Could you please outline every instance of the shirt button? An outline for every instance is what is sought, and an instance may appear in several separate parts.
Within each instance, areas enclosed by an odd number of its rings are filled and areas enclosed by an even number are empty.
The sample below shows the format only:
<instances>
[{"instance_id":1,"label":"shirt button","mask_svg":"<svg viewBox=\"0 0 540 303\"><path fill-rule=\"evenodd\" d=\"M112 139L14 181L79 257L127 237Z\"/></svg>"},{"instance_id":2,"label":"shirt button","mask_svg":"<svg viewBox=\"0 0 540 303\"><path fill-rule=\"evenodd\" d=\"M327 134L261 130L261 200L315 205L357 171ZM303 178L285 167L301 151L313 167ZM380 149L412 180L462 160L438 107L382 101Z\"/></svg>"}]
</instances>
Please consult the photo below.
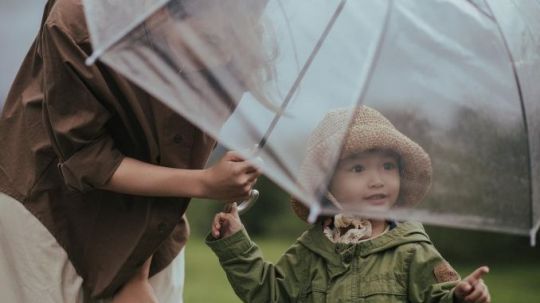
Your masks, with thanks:
<instances>
[{"instance_id":1,"label":"shirt button","mask_svg":"<svg viewBox=\"0 0 540 303\"><path fill-rule=\"evenodd\" d=\"M175 135L173 139L174 143L179 144L183 142L183 136L179 134Z\"/></svg>"},{"instance_id":2,"label":"shirt button","mask_svg":"<svg viewBox=\"0 0 540 303\"><path fill-rule=\"evenodd\" d=\"M343 256L343 260L345 263L349 263L351 262L353 257L351 256L353 255L347 254Z\"/></svg>"}]
</instances>

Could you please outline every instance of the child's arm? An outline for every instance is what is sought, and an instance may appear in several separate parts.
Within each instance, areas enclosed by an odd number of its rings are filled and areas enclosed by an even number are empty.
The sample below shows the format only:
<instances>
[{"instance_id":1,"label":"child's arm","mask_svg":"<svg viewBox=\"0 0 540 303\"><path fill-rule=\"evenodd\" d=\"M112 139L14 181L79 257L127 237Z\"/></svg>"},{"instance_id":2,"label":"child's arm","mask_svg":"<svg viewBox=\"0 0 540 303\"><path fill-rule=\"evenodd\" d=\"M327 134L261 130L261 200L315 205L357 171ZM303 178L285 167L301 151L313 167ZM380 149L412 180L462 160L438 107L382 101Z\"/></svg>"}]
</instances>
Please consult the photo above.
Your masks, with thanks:
<instances>
[{"instance_id":1,"label":"child's arm","mask_svg":"<svg viewBox=\"0 0 540 303\"><path fill-rule=\"evenodd\" d=\"M309 259L310 255L306 254L306 249L300 244L293 245L280 259L275 265L263 260L261 251L250 239L241 222L235 205L230 213L221 213L215 216L212 226L212 234L207 237L206 243L216 253L232 287L241 300L245 302L295 302L308 278L306 273L309 266Z\"/></svg>"},{"instance_id":2,"label":"child's arm","mask_svg":"<svg viewBox=\"0 0 540 303\"><path fill-rule=\"evenodd\" d=\"M490 293L482 278L483 275L489 272L489 268L486 266L482 266L476 270L467 277L459 282L454 291L455 303L461 303L463 302L468 303L487 303L491 302Z\"/></svg>"},{"instance_id":3,"label":"child's arm","mask_svg":"<svg viewBox=\"0 0 540 303\"><path fill-rule=\"evenodd\" d=\"M111 303L157 303L158 301L153 289L148 280L151 261L152 257L150 257L144 264L140 270L127 282L113 298Z\"/></svg>"},{"instance_id":4,"label":"child's arm","mask_svg":"<svg viewBox=\"0 0 540 303\"><path fill-rule=\"evenodd\" d=\"M487 267L482 267L478 269L465 279L461 280L457 272L451 266L430 243L425 243L417 245L410 251L411 257L409 265L409 301L412 302L466 303L490 303L490 298L489 293L480 277L487 272Z\"/></svg>"}]
</instances>

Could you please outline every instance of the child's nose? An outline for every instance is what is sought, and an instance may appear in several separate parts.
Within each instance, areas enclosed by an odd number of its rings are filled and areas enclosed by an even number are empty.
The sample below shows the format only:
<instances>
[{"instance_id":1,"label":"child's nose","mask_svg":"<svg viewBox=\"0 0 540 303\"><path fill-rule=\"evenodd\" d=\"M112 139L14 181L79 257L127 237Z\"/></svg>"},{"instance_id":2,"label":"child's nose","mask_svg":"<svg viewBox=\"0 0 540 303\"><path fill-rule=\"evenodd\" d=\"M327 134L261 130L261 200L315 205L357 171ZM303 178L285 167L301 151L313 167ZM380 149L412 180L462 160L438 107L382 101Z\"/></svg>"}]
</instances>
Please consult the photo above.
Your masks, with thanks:
<instances>
[{"instance_id":1,"label":"child's nose","mask_svg":"<svg viewBox=\"0 0 540 303\"><path fill-rule=\"evenodd\" d=\"M368 186L372 188L378 188L384 186L384 183L379 173L377 172L372 172L370 175Z\"/></svg>"}]
</instances>

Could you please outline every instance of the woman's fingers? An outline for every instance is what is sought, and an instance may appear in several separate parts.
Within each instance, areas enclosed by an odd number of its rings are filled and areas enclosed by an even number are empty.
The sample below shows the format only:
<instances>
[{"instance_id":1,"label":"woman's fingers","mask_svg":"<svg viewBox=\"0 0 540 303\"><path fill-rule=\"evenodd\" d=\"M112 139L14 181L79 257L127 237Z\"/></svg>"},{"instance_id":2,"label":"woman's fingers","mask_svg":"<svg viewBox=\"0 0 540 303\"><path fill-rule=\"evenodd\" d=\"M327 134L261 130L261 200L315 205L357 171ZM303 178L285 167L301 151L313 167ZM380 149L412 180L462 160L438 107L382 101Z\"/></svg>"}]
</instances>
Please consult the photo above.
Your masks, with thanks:
<instances>
[{"instance_id":1,"label":"woman's fingers","mask_svg":"<svg viewBox=\"0 0 540 303\"><path fill-rule=\"evenodd\" d=\"M261 174L255 173L251 173L253 174L249 174L248 173L246 182L253 186L257 181L257 180L260 175Z\"/></svg>"},{"instance_id":2,"label":"woman's fingers","mask_svg":"<svg viewBox=\"0 0 540 303\"><path fill-rule=\"evenodd\" d=\"M230 161L237 162L241 162L246 160L237 152L235 151L227 151L223 157L223 159Z\"/></svg>"},{"instance_id":3,"label":"woman's fingers","mask_svg":"<svg viewBox=\"0 0 540 303\"><path fill-rule=\"evenodd\" d=\"M232 175L231 182L231 187L229 193L229 201L232 198L244 198L248 197L251 190L257 180L258 176L260 176L260 172L257 170L250 170L249 166L243 163L239 163L234 165L238 166L232 169L237 172Z\"/></svg>"},{"instance_id":4,"label":"woman's fingers","mask_svg":"<svg viewBox=\"0 0 540 303\"><path fill-rule=\"evenodd\" d=\"M253 175L259 176L261 173L259 169L248 161L245 161L241 162L233 163L238 167L236 168L239 174L243 174L250 175L255 174Z\"/></svg>"},{"instance_id":5,"label":"woman's fingers","mask_svg":"<svg viewBox=\"0 0 540 303\"><path fill-rule=\"evenodd\" d=\"M148 278L149 276L150 269L151 263L153 256L153 255L147 259L143 265L142 269L142 273L143 273L145 278Z\"/></svg>"},{"instance_id":6,"label":"woman's fingers","mask_svg":"<svg viewBox=\"0 0 540 303\"><path fill-rule=\"evenodd\" d=\"M240 196L236 196L232 198L231 197L231 201L233 201L239 203L239 204L250 199L250 195L248 190L247 194L244 194Z\"/></svg>"},{"instance_id":7,"label":"woman's fingers","mask_svg":"<svg viewBox=\"0 0 540 303\"><path fill-rule=\"evenodd\" d=\"M249 162L244 160L237 152L228 152L219 163L205 170L203 177L203 196L219 200L230 201L240 201L248 198L251 190L261 173L259 169Z\"/></svg>"}]
</instances>

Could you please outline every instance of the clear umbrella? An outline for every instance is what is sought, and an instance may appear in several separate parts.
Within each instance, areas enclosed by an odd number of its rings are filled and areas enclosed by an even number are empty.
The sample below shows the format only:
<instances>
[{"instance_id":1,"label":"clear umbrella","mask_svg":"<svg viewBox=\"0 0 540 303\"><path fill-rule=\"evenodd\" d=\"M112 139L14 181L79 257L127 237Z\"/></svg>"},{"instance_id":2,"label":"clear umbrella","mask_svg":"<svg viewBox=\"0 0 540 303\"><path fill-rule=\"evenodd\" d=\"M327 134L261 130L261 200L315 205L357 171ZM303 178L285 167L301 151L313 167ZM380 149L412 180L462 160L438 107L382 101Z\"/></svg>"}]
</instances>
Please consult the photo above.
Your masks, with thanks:
<instances>
[{"instance_id":1,"label":"clear umbrella","mask_svg":"<svg viewBox=\"0 0 540 303\"><path fill-rule=\"evenodd\" d=\"M310 185L301 180L301 167L306 160L306 147L310 135L328 111L365 104L377 109L390 119L398 129L423 146L432 158L434 173L432 190L427 200L415 208L397 209L383 215L398 218L412 218L435 224L529 235L533 241L540 225L540 120L532 118L540 116L540 89L536 84L540 79L540 23L536 17L540 14L540 3L533 1L375 1L221 0L136 0L126 4L121 0L93 1L86 0L84 6L94 48L89 64L98 59L122 73L231 149L245 151L246 156L258 156L264 173L310 208L312 220L317 214L336 212L335 208L320 202L325 182L332 177L341 147L328 148L326 157L315 163ZM347 133L346 129L336 134L342 142Z\"/></svg>"}]
</instances>

